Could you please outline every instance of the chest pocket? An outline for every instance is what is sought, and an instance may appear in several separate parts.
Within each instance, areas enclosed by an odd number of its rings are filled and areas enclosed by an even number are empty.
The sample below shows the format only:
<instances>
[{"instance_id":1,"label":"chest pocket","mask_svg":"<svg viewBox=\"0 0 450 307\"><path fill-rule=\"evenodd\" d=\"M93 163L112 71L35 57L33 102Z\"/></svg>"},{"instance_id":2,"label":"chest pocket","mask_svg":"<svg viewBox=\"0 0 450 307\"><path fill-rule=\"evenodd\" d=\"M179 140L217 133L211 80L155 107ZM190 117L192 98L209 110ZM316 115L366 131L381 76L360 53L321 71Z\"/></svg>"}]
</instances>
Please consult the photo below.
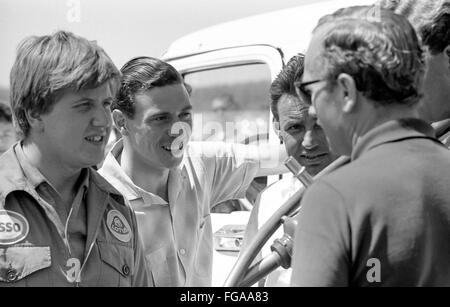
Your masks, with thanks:
<instances>
[{"instance_id":1,"label":"chest pocket","mask_svg":"<svg viewBox=\"0 0 450 307\"><path fill-rule=\"evenodd\" d=\"M149 270L152 274L154 280L155 286L160 287L170 287L181 286L179 279L180 270L178 261L175 253L171 247L163 246L152 252L146 255L146 260Z\"/></svg>"},{"instance_id":2,"label":"chest pocket","mask_svg":"<svg viewBox=\"0 0 450 307\"><path fill-rule=\"evenodd\" d=\"M45 272L42 270L51 266L51 258L50 247L28 246L11 246L13 247L0 248L0 286L45 286L49 284L49 272Z\"/></svg>"},{"instance_id":3,"label":"chest pocket","mask_svg":"<svg viewBox=\"0 0 450 307\"><path fill-rule=\"evenodd\" d=\"M131 247L114 243L98 241L97 242L100 258L103 264L100 269L101 271L99 285L104 286L132 286L132 276L135 274L134 269L134 252Z\"/></svg>"}]
</instances>

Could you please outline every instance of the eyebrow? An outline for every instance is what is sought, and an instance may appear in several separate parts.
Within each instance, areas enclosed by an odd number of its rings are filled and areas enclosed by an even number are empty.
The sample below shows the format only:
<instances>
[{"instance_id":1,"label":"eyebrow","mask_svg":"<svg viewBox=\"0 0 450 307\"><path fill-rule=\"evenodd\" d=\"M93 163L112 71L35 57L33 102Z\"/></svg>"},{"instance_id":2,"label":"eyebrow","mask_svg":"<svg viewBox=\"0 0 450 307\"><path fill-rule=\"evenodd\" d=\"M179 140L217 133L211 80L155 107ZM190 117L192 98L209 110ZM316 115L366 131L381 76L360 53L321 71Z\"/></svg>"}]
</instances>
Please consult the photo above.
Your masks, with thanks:
<instances>
[{"instance_id":1,"label":"eyebrow","mask_svg":"<svg viewBox=\"0 0 450 307\"><path fill-rule=\"evenodd\" d=\"M87 97L82 97L84 98L81 98L73 102L72 105L74 107L78 107L78 106L83 104L86 103L91 103L91 104L95 102L95 100Z\"/></svg>"},{"instance_id":2,"label":"eyebrow","mask_svg":"<svg viewBox=\"0 0 450 307\"><path fill-rule=\"evenodd\" d=\"M73 102L73 104L75 104L81 102L90 101L88 102L94 101L94 99L87 97L83 97Z\"/></svg>"},{"instance_id":3,"label":"eyebrow","mask_svg":"<svg viewBox=\"0 0 450 307\"><path fill-rule=\"evenodd\" d=\"M76 104L82 102L94 102L97 100L87 97L83 97L73 102L73 104ZM115 99L112 97L108 97L102 100L103 101L112 101Z\"/></svg>"},{"instance_id":4,"label":"eyebrow","mask_svg":"<svg viewBox=\"0 0 450 307\"><path fill-rule=\"evenodd\" d=\"M306 120L306 118L294 117L289 117L284 121L287 123L304 123Z\"/></svg>"},{"instance_id":5,"label":"eyebrow","mask_svg":"<svg viewBox=\"0 0 450 307\"><path fill-rule=\"evenodd\" d=\"M154 113L150 113L146 115L146 118L150 118L158 116L169 115L171 115L171 112L163 111L157 111ZM179 112L189 111L192 110L193 107L192 106L188 106L184 108Z\"/></svg>"},{"instance_id":6,"label":"eyebrow","mask_svg":"<svg viewBox=\"0 0 450 307\"><path fill-rule=\"evenodd\" d=\"M192 105L188 106L182 109L181 112L185 111L189 111L193 109Z\"/></svg>"},{"instance_id":7,"label":"eyebrow","mask_svg":"<svg viewBox=\"0 0 450 307\"><path fill-rule=\"evenodd\" d=\"M151 118L159 116L170 115L170 112L160 111L162 112L158 112L146 114L146 118L149 119L147 118Z\"/></svg>"}]
</instances>

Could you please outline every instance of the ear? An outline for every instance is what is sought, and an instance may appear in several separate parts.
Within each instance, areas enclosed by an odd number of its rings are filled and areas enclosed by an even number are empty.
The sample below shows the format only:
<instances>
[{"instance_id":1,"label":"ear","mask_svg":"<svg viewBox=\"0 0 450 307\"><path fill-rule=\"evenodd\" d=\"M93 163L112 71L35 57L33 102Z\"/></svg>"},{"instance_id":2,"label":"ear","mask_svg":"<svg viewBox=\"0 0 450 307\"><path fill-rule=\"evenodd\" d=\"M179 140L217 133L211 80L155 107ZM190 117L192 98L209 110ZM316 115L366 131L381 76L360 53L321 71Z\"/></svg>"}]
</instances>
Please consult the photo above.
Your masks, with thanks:
<instances>
[{"instance_id":1,"label":"ear","mask_svg":"<svg viewBox=\"0 0 450 307\"><path fill-rule=\"evenodd\" d=\"M283 142L282 134L280 132L280 125L279 121L275 119L275 116L272 121L273 127L274 132L277 134L281 142L282 140Z\"/></svg>"},{"instance_id":2,"label":"ear","mask_svg":"<svg viewBox=\"0 0 450 307\"><path fill-rule=\"evenodd\" d=\"M113 121L115 126L120 132L122 136L126 136L128 135L127 124L127 119L126 117L121 110L115 109L112 114L113 116Z\"/></svg>"},{"instance_id":3,"label":"ear","mask_svg":"<svg viewBox=\"0 0 450 307\"><path fill-rule=\"evenodd\" d=\"M44 124L42 120L41 116L38 112L29 110L26 110L25 115L28 122L32 130L39 132L42 132L44 129Z\"/></svg>"},{"instance_id":4,"label":"ear","mask_svg":"<svg viewBox=\"0 0 450 307\"><path fill-rule=\"evenodd\" d=\"M339 95L341 95L342 102L342 112L349 113L355 110L357 104L358 90L357 92L355 81L352 76L342 73L337 77L337 85L339 88Z\"/></svg>"},{"instance_id":5,"label":"ear","mask_svg":"<svg viewBox=\"0 0 450 307\"><path fill-rule=\"evenodd\" d=\"M450 71L450 45L449 45L444 49L444 53L443 51L445 57L448 64L448 68Z\"/></svg>"}]
</instances>

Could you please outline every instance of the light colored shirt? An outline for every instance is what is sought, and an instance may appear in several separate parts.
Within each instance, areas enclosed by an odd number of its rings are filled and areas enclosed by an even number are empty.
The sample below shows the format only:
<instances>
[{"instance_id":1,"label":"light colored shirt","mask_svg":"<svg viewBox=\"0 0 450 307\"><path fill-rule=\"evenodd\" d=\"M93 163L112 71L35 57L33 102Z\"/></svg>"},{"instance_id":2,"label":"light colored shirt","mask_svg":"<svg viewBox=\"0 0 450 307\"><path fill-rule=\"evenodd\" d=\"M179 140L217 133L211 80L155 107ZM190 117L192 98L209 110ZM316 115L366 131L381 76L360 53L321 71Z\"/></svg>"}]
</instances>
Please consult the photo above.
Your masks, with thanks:
<instances>
[{"instance_id":1,"label":"light colored shirt","mask_svg":"<svg viewBox=\"0 0 450 307\"><path fill-rule=\"evenodd\" d=\"M210 215L210 208L217 204L226 200L244 197L246 190L259 169L257 152L251 146L214 142L203 143L197 142L190 143L179 167L170 170L168 182L168 202L158 196L143 190L134 184L122 169L118 162L123 148L122 141L118 141L113 147L99 172L124 195L136 213L139 230L141 234L145 251L147 263L152 273L156 286L211 286L212 274L213 237Z\"/></svg>"},{"instance_id":2,"label":"light colored shirt","mask_svg":"<svg viewBox=\"0 0 450 307\"><path fill-rule=\"evenodd\" d=\"M254 238L257 232L274 213L291 197L299 190L303 187L302 183L291 174L284 174L282 179L266 187L259 195L252 211L246 231L244 246L248 245L250 241ZM289 286L292 269L286 269L279 267L268 275L264 285L268 287ZM267 241L261 250L260 257L264 258L272 253L270 248L275 239L279 239L283 236L284 232L282 227L279 227L271 237Z\"/></svg>"}]
</instances>

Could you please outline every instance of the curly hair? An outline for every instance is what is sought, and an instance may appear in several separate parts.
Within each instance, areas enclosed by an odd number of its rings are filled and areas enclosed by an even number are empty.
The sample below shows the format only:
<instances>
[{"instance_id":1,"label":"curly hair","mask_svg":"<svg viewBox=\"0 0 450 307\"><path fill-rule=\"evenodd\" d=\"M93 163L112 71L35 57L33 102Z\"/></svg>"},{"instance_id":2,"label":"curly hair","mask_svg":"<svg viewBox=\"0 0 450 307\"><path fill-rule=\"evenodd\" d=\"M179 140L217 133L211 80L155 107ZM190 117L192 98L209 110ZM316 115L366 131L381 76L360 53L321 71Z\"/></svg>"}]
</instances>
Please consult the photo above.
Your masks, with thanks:
<instances>
[{"instance_id":1,"label":"curly hair","mask_svg":"<svg viewBox=\"0 0 450 307\"><path fill-rule=\"evenodd\" d=\"M37 114L45 114L50 112L57 96L62 90L71 89L78 91L82 89L95 88L106 82L111 81L114 89L118 89L120 73L105 51L94 42L65 31L59 31L51 35L39 36L32 36L27 38L19 44L15 61L10 74L10 95L11 107L19 130L18 134L25 138L27 137L31 128L26 116L26 111L31 111Z\"/></svg>"},{"instance_id":2,"label":"curly hair","mask_svg":"<svg viewBox=\"0 0 450 307\"><path fill-rule=\"evenodd\" d=\"M298 54L293 56L283 68L272 83L270 88L271 102L271 109L273 116L276 121L279 121L278 107L278 103L282 96L287 94L292 96L297 97L294 82L300 80L303 74L304 66L304 55Z\"/></svg>"},{"instance_id":3,"label":"curly hair","mask_svg":"<svg viewBox=\"0 0 450 307\"><path fill-rule=\"evenodd\" d=\"M429 48L431 54L437 54L443 52L446 47L450 44L450 0L379 0L377 4L386 9L392 10L397 14L405 16L411 23L421 38L423 44Z\"/></svg>"},{"instance_id":4,"label":"curly hair","mask_svg":"<svg viewBox=\"0 0 450 307\"><path fill-rule=\"evenodd\" d=\"M168 85L179 84L183 84L188 92L189 94L191 91L191 87L184 82L183 78L177 70L171 65L159 59L151 57L145 57L144 56L134 58L127 62L121 69L122 76L120 89L116 98L111 107L112 110L118 109L130 118L133 118L135 113L134 100L135 94L142 91L148 90L155 87L162 87Z\"/></svg>"},{"instance_id":5,"label":"curly hair","mask_svg":"<svg viewBox=\"0 0 450 307\"><path fill-rule=\"evenodd\" d=\"M339 74L346 73L354 78L357 89L366 97L374 101L379 105L402 104L412 105L418 102L422 95L420 91L424 67L423 51L414 29L405 17L395 14L390 11L374 6L358 6L341 9L321 19L315 31L325 25L331 25L323 41L322 58L326 79L335 82Z\"/></svg>"}]
</instances>

